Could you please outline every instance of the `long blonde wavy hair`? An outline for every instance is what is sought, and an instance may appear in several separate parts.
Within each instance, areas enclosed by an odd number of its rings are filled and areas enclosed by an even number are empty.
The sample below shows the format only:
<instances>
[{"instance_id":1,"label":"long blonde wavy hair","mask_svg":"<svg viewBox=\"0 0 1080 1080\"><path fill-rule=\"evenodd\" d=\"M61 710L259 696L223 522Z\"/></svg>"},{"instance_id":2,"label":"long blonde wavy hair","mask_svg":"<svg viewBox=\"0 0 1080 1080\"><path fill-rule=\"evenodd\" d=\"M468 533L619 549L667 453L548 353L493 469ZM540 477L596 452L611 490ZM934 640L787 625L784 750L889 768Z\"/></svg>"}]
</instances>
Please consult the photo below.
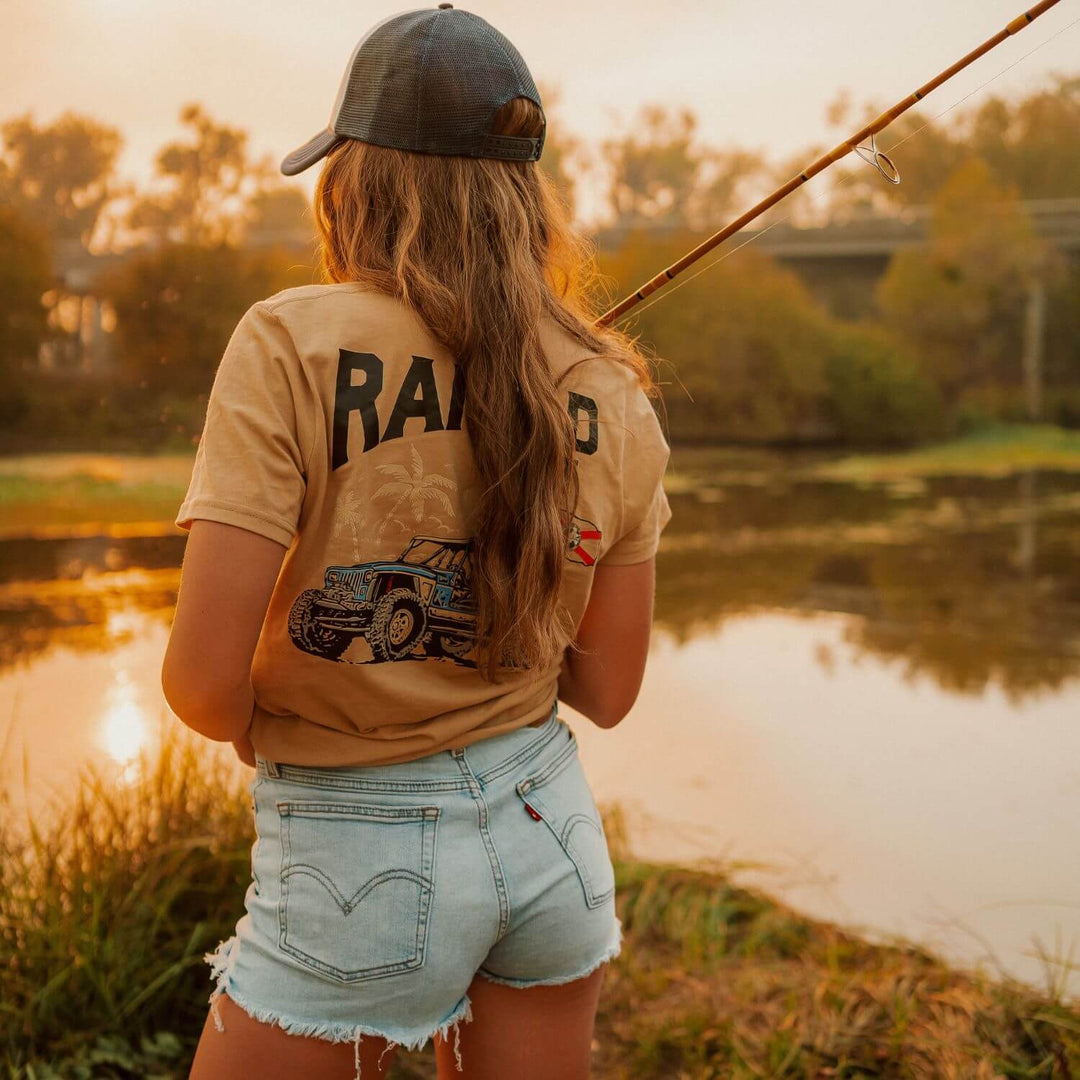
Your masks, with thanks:
<instances>
[{"instance_id":1,"label":"long blonde wavy hair","mask_svg":"<svg viewBox=\"0 0 1080 1080\"><path fill-rule=\"evenodd\" d=\"M538 669L560 659L573 638L573 626L559 600L569 526L578 495L574 454L575 434L567 404L541 347L540 323L548 315L593 355L613 357L631 367L648 393L654 390L647 360L625 333L593 327L599 295L594 249L570 225L568 212L548 177L536 163L419 154L346 139L330 152L317 184L314 207L322 277L331 282L359 282L404 301L462 368L466 387L464 425L470 439L482 492L474 515L471 586L477 605L478 668L489 679L497 679L501 665ZM543 114L531 100L517 97L497 113L494 134L536 137L544 126Z\"/></svg>"}]
</instances>

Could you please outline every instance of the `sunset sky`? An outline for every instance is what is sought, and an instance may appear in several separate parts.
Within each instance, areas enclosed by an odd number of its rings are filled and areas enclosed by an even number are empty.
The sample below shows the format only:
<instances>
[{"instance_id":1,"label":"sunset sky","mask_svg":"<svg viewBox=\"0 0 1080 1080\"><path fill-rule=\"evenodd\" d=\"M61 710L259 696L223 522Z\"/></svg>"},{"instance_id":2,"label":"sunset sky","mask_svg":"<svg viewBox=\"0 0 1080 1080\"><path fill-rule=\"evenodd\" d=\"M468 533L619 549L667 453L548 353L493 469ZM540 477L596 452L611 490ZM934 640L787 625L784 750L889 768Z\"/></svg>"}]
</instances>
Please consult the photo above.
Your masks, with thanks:
<instances>
[{"instance_id":1,"label":"sunset sky","mask_svg":"<svg viewBox=\"0 0 1080 1080\"><path fill-rule=\"evenodd\" d=\"M559 88L561 99L552 121L599 144L644 102L688 103L699 112L702 139L762 148L779 160L828 135L824 107L845 87L856 97L888 105L999 29L1032 0L815 0L814 4L785 0L674 0L666 4L605 0L597 2L473 0L462 5L488 19L516 43L539 82ZM198 99L217 120L247 128L255 151L279 158L326 125L343 68L356 41L376 20L411 6L398 0L320 0L304 5L273 0L58 0L0 0L0 119L30 110L44 123L69 107L115 124L127 139L120 167L127 176L145 179L157 147L180 132L176 116L182 103ZM1066 0L930 98L923 115L937 114L1080 16L1080 0ZM982 92L1020 93L1043 83L1051 72L1075 72L1080 65L1080 27L1073 26ZM310 192L317 168L299 178Z\"/></svg>"}]
</instances>

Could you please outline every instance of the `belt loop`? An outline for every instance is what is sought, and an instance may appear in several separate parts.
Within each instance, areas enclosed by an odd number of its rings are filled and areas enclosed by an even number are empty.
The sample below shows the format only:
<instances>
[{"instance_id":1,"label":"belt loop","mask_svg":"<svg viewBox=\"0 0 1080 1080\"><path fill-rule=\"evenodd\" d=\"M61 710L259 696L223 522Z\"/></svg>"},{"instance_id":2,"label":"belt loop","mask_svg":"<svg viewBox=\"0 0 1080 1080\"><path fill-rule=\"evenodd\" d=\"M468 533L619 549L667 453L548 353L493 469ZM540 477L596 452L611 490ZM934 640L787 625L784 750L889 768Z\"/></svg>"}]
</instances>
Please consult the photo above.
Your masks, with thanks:
<instances>
[{"instance_id":1,"label":"belt loop","mask_svg":"<svg viewBox=\"0 0 1080 1080\"><path fill-rule=\"evenodd\" d=\"M267 775L271 778L278 779L280 776L277 763L268 759L263 759L266 769Z\"/></svg>"}]
</instances>

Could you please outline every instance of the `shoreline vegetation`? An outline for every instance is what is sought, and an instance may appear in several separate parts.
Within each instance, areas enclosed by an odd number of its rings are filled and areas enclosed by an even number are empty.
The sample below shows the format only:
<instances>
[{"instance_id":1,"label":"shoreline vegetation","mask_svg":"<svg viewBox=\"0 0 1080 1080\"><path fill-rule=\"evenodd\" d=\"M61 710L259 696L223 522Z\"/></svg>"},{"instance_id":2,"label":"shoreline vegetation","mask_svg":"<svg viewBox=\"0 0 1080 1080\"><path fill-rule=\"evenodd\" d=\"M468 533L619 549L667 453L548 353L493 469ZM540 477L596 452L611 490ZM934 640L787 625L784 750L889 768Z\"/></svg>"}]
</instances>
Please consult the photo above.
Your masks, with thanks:
<instances>
[{"instance_id":1,"label":"shoreline vegetation","mask_svg":"<svg viewBox=\"0 0 1080 1080\"><path fill-rule=\"evenodd\" d=\"M1046 991L952 969L928 953L903 943L871 944L830 924L806 919L762 893L741 888L715 869L653 864L630 857L623 814L615 804L601 808L618 877L616 903L626 936L622 953L607 969L594 1046L593 1076L607 1080L627 1078L887 1077L908 1078L1067 1078L1080 1076L1080 1010L1063 999L1063 982L1048 959ZM0 1042L4 1075L14 1080L154 1077L165 1080L184 1077L206 1013L211 983L202 955L231 933L248 883L252 834L247 784L227 758L178 729L116 784L87 769L74 793L29 824L9 807L0 817ZM390 1075L395 1080L434 1080L431 1045L423 1052L399 1054Z\"/></svg>"},{"instance_id":2,"label":"shoreline vegetation","mask_svg":"<svg viewBox=\"0 0 1080 1080\"><path fill-rule=\"evenodd\" d=\"M173 519L187 486L195 454L191 453L132 454L61 452L0 457L0 539L78 535L104 531L117 536L126 532L167 535L174 532ZM692 489L695 483L720 472L735 479L782 465L789 477L858 484L879 483L953 475L991 479L1030 470L1080 472L1080 431L1036 424L993 424L958 438L893 452L851 454L832 451L790 451L737 446L674 446L667 483L670 492Z\"/></svg>"}]
</instances>

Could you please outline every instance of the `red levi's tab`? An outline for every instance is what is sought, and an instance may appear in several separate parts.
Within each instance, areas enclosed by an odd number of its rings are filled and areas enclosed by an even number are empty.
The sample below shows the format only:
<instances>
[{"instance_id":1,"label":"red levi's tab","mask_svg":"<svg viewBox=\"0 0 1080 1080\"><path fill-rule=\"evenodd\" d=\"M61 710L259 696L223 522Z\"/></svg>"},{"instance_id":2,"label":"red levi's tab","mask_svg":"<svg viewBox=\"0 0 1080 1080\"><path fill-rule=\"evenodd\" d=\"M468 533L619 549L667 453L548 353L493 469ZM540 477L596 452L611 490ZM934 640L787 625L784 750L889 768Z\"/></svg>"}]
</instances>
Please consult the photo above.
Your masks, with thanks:
<instances>
[{"instance_id":1,"label":"red levi's tab","mask_svg":"<svg viewBox=\"0 0 1080 1080\"><path fill-rule=\"evenodd\" d=\"M534 820L538 821L542 820L541 815L532 807L526 803L525 807L527 811Z\"/></svg>"}]
</instances>

